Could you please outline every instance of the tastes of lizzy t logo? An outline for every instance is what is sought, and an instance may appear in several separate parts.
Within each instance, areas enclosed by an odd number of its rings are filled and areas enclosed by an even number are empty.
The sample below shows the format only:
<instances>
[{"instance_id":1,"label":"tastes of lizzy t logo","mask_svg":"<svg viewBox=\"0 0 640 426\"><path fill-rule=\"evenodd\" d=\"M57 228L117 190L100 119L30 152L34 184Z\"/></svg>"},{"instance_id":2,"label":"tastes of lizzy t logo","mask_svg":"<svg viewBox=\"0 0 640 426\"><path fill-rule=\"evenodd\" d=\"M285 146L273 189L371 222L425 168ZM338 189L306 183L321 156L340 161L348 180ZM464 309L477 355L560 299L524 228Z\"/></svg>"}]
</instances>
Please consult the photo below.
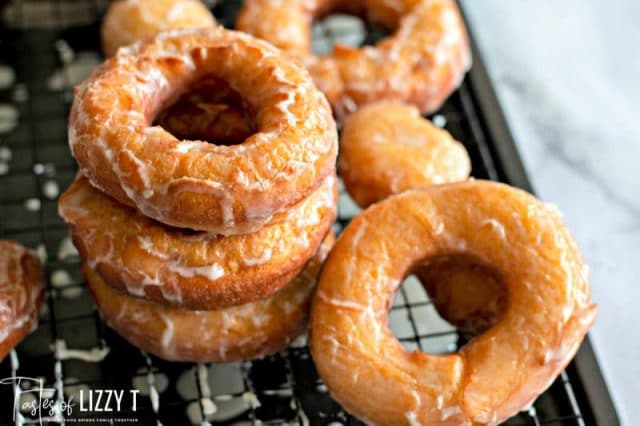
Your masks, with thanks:
<instances>
[{"instance_id":1,"label":"tastes of lizzy t logo","mask_svg":"<svg viewBox=\"0 0 640 426\"><path fill-rule=\"evenodd\" d=\"M24 420L24 416L39 421L40 425L50 422L60 422L63 418L67 423L75 421L71 416L76 409L82 418L82 413L88 414L103 413L104 419L97 419L92 416L92 422L102 421L111 423L114 419L108 413L117 413L122 411L137 412L137 398L139 390L102 390L80 389L78 395L78 401L74 401L74 395L70 395L66 400L56 393L56 389L44 387L43 379L19 376L0 379L0 384L14 385L13 422ZM138 422L135 418L124 419L118 418L118 422ZM83 422L79 417L76 422Z\"/></svg>"}]
</instances>

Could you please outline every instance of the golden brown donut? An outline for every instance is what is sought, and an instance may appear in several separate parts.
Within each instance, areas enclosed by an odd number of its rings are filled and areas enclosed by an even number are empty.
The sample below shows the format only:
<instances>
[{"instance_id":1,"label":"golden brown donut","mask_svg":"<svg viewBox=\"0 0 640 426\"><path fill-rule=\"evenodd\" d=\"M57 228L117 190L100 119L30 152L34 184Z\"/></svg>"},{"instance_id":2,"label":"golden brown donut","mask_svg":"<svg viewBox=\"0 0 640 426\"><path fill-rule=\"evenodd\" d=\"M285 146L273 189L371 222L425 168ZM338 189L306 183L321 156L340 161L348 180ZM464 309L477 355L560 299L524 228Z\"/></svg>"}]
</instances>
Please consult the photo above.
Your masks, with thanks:
<instances>
[{"instance_id":1,"label":"golden brown donut","mask_svg":"<svg viewBox=\"0 0 640 426\"><path fill-rule=\"evenodd\" d=\"M113 56L119 48L144 39L151 37L164 30L184 28L210 28L217 25L213 16L206 6L199 0L117 0L111 4L103 20L101 30L102 48L106 57Z\"/></svg>"},{"instance_id":2,"label":"golden brown donut","mask_svg":"<svg viewBox=\"0 0 640 426\"><path fill-rule=\"evenodd\" d=\"M129 207L120 204L89 184L86 178L78 178L59 199L59 214L69 225L71 236L82 257L110 285L119 291L137 297L160 303L191 309L212 310L251 302L271 295L293 278L317 249L336 217L337 187L335 176L328 176L318 190L288 212L281 222L265 227L254 233L227 237L169 227L148 218Z\"/></svg>"},{"instance_id":3,"label":"golden brown donut","mask_svg":"<svg viewBox=\"0 0 640 426\"><path fill-rule=\"evenodd\" d=\"M463 145L452 138L447 131L438 128L422 117L415 107L395 102L381 102L365 106L349 116L344 123L340 141L339 171L349 194L363 208L396 193L432 184L465 180L469 175L471 167L469 157Z\"/></svg>"},{"instance_id":4,"label":"golden brown donut","mask_svg":"<svg viewBox=\"0 0 640 426\"><path fill-rule=\"evenodd\" d=\"M122 203L134 206L147 216L170 225L230 235L256 231L278 214L284 212L316 190L327 176L334 172L337 152L337 133L329 106L304 69L288 59L277 49L248 35L218 27L210 30L181 30L162 33L152 40L119 50L118 54L99 67L76 91L69 121L69 144L82 172L94 185ZM219 77L241 96L254 116L255 132L240 145L222 146L199 141L179 140L159 126L150 126L155 117L193 83L209 75Z\"/></svg>"},{"instance_id":5,"label":"golden brown donut","mask_svg":"<svg viewBox=\"0 0 640 426\"><path fill-rule=\"evenodd\" d=\"M283 288L268 298L255 302L215 311L194 311L157 305L146 301L121 295L109 286L85 263L83 269L99 309L107 323L118 333L134 345L161 358L173 361L212 362L224 362L253 359L277 352L287 347L289 343L306 330L310 300L320 267L333 242L333 238L330 234L301 272Z\"/></svg>"},{"instance_id":6,"label":"golden brown donut","mask_svg":"<svg viewBox=\"0 0 640 426\"><path fill-rule=\"evenodd\" d=\"M461 256L443 256L429 261L427 265L422 265L415 273L425 287L430 298L440 316L460 330L471 335L480 334L497 322L507 306L508 300L508 294L500 276L492 269L472 259Z\"/></svg>"},{"instance_id":7,"label":"golden brown donut","mask_svg":"<svg viewBox=\"0 0 640 426\"><path fill-rule=\"evenodd\" d=\"M4 359L6 355L36 327L40 310L44 296L44 290L41 264L35 254L29 251L15 241L7 240L0 240L0 360Z\"/></svg>"},{"instance_id":8,"label":"golden brown donut","mask_svg":"<svg viewBox=\"0 0 640 426\"><path fill-rule=\"evenodd\" d=\"M300 58L309 69L317 85L328 97L338 118L342 118L362 105L384 99L394 99L413 104L423 113L434 112L459 85L471 64L470 48L464 24L454 0L363 0L349 1L327 0L293 0L283 7L281 0L247 0L244 5L236 22L236 27L266 40ZM332 11L341 11L362 16L370 22L380 24L394 32L374 45L357 48L337 44L330 55L318 57L311 53L311 24L314 19L324 16Z\"/></svg>"},{"instance_id":9,"label":"golden brown donut","mask_svg":"<svg viewBox=\"0 0 640 426\"><path fill-rule=\"evenodd\" d=\"M156 120L157 124L180 139L191 139L207 141L212 141L218 144L229 145L241 142L250 136L252 132L248 117L244 109L242 98L223 81L217 78L210 76L197 82L171 106L160 114Z\"/></svg>"},{"instance_id":10,"label":"golden brown donut","mask_svg":"<svg viewBox=\"0 0 640 426\"><path fill-rule=\"evenodd\" d=\"M433 186L396 195L372 206L353 220L336 243L321 273L311 316L311 350L318 370L334 398L349 411L369 424L395 425L437 424L441 425L496 424L515 414L530 403L549 386L574 355L595 318L596 306L591 302L587 271L575 242L556 211L523 191L498 183L486 181L468 181ZM388 312L394 294L404 277L421 262L442 256L470 256L500 274L509 294L508 306L496 324L455 353L443 356L407 350L394 336L387 324Z\"/></svg>"}]
</instances>

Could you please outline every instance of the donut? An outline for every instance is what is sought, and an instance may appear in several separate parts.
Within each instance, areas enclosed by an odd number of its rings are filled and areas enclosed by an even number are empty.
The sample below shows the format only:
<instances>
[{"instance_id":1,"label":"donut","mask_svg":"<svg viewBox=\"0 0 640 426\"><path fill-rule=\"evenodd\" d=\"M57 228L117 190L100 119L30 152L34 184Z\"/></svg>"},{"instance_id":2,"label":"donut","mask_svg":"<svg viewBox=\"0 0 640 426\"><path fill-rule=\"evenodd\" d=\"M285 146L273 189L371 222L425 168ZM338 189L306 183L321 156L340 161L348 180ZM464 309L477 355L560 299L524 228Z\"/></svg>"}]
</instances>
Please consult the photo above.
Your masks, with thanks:
<instances>
[{"instance_id":1,"label":"donut","mask_svg":"<svg viewBox=\"0 0 640 426\"><path fill-rule=\"evenodd\" d=\"M41 264L36 255L15 241L7 240L0 240L0 360L4 359L8 353L28 335L37 325L40 310L44 297L44 290Z\"/></svg>"},{"instance_id":2,"label":"donut","mask_svg":"<svg viewBox=\"0 0 640 426\"><path fill-rule=\"evenodd\" d=\"M333 241L333 237L329 234L318 251L301 271L287 285L270 297L256 302L219 310L205 311L194 311L157 305L153 303L123 295L115 291L102 280L100 276L85 263L83 267L86 278L99 310L109 326L132 344L161 358L172 361L209 362L225 362L254 359L277 352L287 347L292 341L306 330L310 300L320 267Z\"/></svg>"},{"instance_id":3,"label":"donut","mask_svg":"<svg viewBox=\"0 0 640 426\"><path fill-rule=\"evenodd\" d=\"M200 0L117 0L111 4L102 22L101 32L102 48L106 57L113 56L119 48L153 36L164 30L184 28L210 28L217 25L216 20L206 6Z\"/></svg>"},{"instance_id":4,"label":"donut","mask_svg":"<svg viewBox=\"0 0 640 426\"><path fill-rule=\"evenodd\" d=\"M444 256L430 260L427 264L420 266L415 273L425 287L430 299L440 316L461 331L470 335L476 335L480 334L495 324L507 307L508 299L508 294L500 276L492 269L476 262L472 259L459 256Z\"/></svg>"},{"instance_id":5,"label":"donut","mask_svg":"<svg viewBox=\"0 0 640 426\"><path fill-rule=\"evenodd\" d=\"M247 0L242 8L236 23L237 28L264 39L289 52L307 66L318 86L327 95L339 120L364 104L383 99L395 99L415 105L423 113L434 112L459 85L471 64L470 47L463 20L454 0L364 0L356 2L319 0L293 0L283 7L281 0ZM393 33L372 46L354 47L337 44L328 56L314 56L311 51L312 34L311 22L334 11L341 11L362 16L370 22L381 25Z\"/></svg>"},{"instance_id":6,"label":"donut","mask_svg":"<svg viewBox=\"0 0 640 426\"><path fill-rule=\"evenodd\" d=\"M305 70L288 59L277 49L248 35L218 27L210 30L179 30L162 33L152 40L121 49L117 55L98 67L76 91L70 114L68 130L70 148L83 173L93 185L122 203L134 206L145 215L168 225L226 235L236 235L255 231L314 192L334 170L337 153L337 134L330 107ZM222 79L243 98L254 120L255 132L239 144L224 146L193 140L180 140L159 126L152 126L153 118L193 83L209 75Z\"/></svg>"},{"instance_id":7,"label":"donut","mask_svg":"<svg viewBox=\"0 0 640 426\"><path fill-rule=\"evenodd\" d=\"M235 92L222 80L209 76L197 82L171 106L159 114L156 120L157 124L179 139L193 139L207 141L212 141L218 144L229 145L240 142L251 136L251 128L248 118L245 113L241 97Z\"/></svg>"},{"instance_id":8,"label":"donut","mask_svg":"<svg viewBox=\"0 0 640 426\"><path fill-rule=\"evenodd\" d=\"M415 107L395 102L383 102L366 105L345 119L340 139L339 170L347 191L358 205L364 208L393 194L426 185L464 180L469 176L471 167L469 157L463 145L452 138L446 130L440 129L421 117L419 112Z\"/></svg>"},{"instance_id":9,"label":"donut","mask_svg":"<svg viewBox=\"0 0 640 426\"><path fill-rule=\"evenodd\" d=\"M485 181L468 181L431 186L396 195L370 207L352 221L338 240L322 270L312 308L310 331L311 351L318 371L334 398L353 414L369 424L384 425L438 424L442 425L497 424L514 415L529 404L550 385L574 355L595 318L596 306L591 302L587 271L575 242L556 211L527 193L500 183ZM434 355L417 351L409 352L393 335L387 324L388 312L394 293L405 276L417 265L439 256L462 256L471 258L498 273L508 291L508 306L494 325L454 353L447 355Z\"/></svg>"},{"instance_id":10,"label":"donut","mask_svg":"<svg viewBox=\"0 0 640 426\"><path fill-rule=\"evenodd\" d=\"M327 177L319 189L288 212L282 222L262 228L255 233L226 237L218 235L169 227L148 218L128 206L122 205L90 185L86 178L80 177L59 198L59 214L69 226L71 237L81 256L114 289L132 296L163 304L189 309L212 310L251 302L271 295L293 278L313 254L329 230L336 216L337 183L334 175Z\"/></svg>"}]
</instances>

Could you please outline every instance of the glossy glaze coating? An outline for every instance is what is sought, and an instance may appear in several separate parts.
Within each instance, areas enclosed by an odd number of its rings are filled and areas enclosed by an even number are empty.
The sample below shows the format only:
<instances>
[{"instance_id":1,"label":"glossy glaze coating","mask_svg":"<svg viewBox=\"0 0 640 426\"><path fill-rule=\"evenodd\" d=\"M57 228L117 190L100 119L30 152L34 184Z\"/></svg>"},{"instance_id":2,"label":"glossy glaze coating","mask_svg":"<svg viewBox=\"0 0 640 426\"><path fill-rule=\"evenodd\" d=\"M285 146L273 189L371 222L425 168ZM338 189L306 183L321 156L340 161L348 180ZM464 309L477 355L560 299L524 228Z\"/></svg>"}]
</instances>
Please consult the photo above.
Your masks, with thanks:
<instances>
[{"instance_id":1,"label":"glossy glaze coating","mask_svg":"<svg viewBox=\"0 0 640 426\"><path fill-rule=\"evenodd\" d=\"M135 297L184 308L210 310L251 302L271 295L291 280L314 253L329 230L336 216L337 189L335 176L328 176L317 191L288 212L281 222L265 227L254 233L227 237L169 227L148 218L129 207L122 205L91 186L86 178L78 178L59 199L59 213L68 224L74 243L91 268L96 270L107 283L119 291Z\"/></svg>"},{"instance_id":2,"label":"glossy glaze coating","mask_svg":"<svg viewBox=\"0 0 640 426\"><path fill-rule=\"evenodd\" d=\"M152 303L119 294L104 282L99 275L85 264L84 272L99 309L108 324L126 339L143 350L165 359L173 361L208 362L224 362L253 359L283 350L292 341L306 330L310 300L321 265L333 242L331 234L325 240L318 251L301 271L286 286L270 297L259 301L230 308L212 311L192 311L156 305Z\"/></svg>"},{"instance_id":3,"label":"glossy glaze coating","mask_svg":"<svg viewBox=\"0 0 640 426\"><path fill-rule=\"evenodd\" d=\"M339 172L350 195L360 206L364 208L393 194L412 189L434 184L465 180L469 175L471 168L470 159L463 145L452 138L448 132L435 126L427 120L421 117L419 112L415 107L396 102L379 102L365 106L346 118L340 138Z\"/></svg>"},{"instance_id":4,"label":"glossy glaze coating","mask_svg":"<svg viewBox=\"0 0 640 426\"><path fill-rule=\"evenodd\" d=\"M316 190L327 176L334 172L337 152L337 134L330 108L321 92L317 90L307 72L272 46L251 36L219 27L209 30L179 30L161 33L152 40L120 49L117 55L98 67L87 80L76 89L68 126L70 148L84 175L97 187L122 203L134 206L147 216L172 226L201 230L227 235L241 234L256 231L278 214L284 212ZM179 140L161 127L151 125L157 114L173 102L193 83L209 75L219 77L241 96L253 112L255 132L241 144L222 146L195 140Z\"/></svg>"},{"instance_id":5,"label":"glossy glaze coating","mask_svg":"<svg viewBox=\"0 0 640 426\"><path fill-rule=\"evenodd\" d=\"M37 326L38 318L44 295L44 290L41 264L36 255L16 242L8 240L0 240L0 360L4 359L5 356Z\"/></svg>"},{"instance_id":6,"label":"glossy glaze coating","mask_svg":"<svg viewBox=\"0 0 640 426\"><path fill-rule=\"evenodd\" d=\"M206 6L199 0L120 0L112 2L102 22L101 35L103 51L106 57L113 56L119 48L144 39L151 37L164 30L187 28L210 28L217 25L213 16Z\"/></svg>"},{"instance_id":7,"label":"glossy glaze coating","mask_svg":"<svg viewBox=\"0 0 640 426\"><path fill-rule=\"evenodd\" d=\"M319 88L327 95L337 117L341 119L362 105L384 99L400 100L415 105L423 113L433 112L457 88L472 63L467 34L455 0L362 0L350 1L328 0L296 0L285 3L280 0L249 0L244 4L237 21L237 28L262 38L291 53L307 66ZM311 53L311 24L313 20L332 11L341 11L362 16L369 21L383 25L393 33L372 46L358 48L337 44L329 55L318 57Z\"/></svg>"},{"instance_id":8,"label":"glossy glaze coating","mask_svg":"<svg viewBox=\"0 0 640 426\"><path fill-rule=\"evenodd\" d=\"M595 318L596 307L591 301L587 271L575 242L561 220L557 211L527 193L502 184L486 181L468 181L433 186L400 194L372 206L353 220L338 240L323 268L313 305L311 323L311 349L318 370L333 396L349 411L369 424L384 425L471 425L500 423L528 405L549 386L574 355ZM407 350L393 335L388 326L388 311L393 295L408 272L426 260L447 255L470 256L499 272L509 293L508 307L496 324L455 353L442 356Z\"/></svg>"}]
</instances>

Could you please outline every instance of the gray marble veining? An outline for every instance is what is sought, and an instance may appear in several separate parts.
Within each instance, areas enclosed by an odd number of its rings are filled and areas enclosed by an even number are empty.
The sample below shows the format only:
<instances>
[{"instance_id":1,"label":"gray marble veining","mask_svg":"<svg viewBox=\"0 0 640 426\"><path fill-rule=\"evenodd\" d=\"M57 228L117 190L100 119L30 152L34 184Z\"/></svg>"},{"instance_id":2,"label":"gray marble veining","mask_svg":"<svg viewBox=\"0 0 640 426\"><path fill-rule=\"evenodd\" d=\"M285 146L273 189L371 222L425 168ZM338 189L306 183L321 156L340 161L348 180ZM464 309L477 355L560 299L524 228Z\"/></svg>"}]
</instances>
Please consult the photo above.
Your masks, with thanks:
<instances>
[{"instance_id":1,"label":"gray marble veining","mask_svg":"<svg viewBox=\"0 0 640 426\"><path fill-rule=\"evenodd\" d=\"M640 245L640 122L637 116L640 99L640 24L640 2L633 0L602 2L594 0L571 0L559 3L551 0L528 2L517 0L463 0L462 4L470 19L474 36L478 41L527 169L539 197L558 205L565 215L565 220L577 239L590 266L594 300L600 305L599 317L591 335L602 367L624 424L633 424L640 416L640 326L640 287L637 283Z\"/></svg>"}]
</instances>

